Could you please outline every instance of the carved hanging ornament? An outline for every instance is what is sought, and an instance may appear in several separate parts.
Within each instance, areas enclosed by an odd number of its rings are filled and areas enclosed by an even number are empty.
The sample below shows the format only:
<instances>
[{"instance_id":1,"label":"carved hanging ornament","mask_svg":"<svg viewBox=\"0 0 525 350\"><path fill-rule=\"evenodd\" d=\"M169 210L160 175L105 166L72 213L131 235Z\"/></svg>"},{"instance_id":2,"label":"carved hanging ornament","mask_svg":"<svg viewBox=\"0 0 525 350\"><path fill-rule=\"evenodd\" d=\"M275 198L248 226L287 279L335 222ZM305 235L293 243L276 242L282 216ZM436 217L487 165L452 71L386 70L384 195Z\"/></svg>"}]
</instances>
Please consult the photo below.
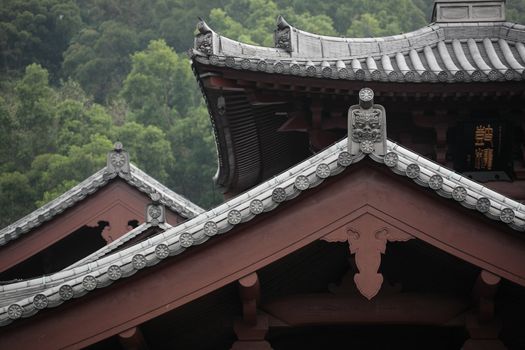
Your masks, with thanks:
<instances>
[{"instance_id":1,"label":"carved hanging ornament","mask_svg":"<svg viewBox=\"0 0 525 350\"><path fill-rule=\"evenodd\" d=\"M335 231L321 239L331 242L348 242L351 254L355 254L355 260L358 272L354 275L354 281L357 288L363 296L370 300L380 291L383 281L383 277L379 270L381 263L381 255L386 253L387 242L398 242L407 241L414 238L407 233L389 225L385 222L370 214L365 214L346 227Z\"/></svg>"},{"instance_id":2,"label":"carved hanging ornament","mask_svg":"<svg viewBox=\"0 0 525 350\"><path fill-rule=\"evenodd\" d=\"M374 153L383 157L386 153L386 112L382 106L373 104L373 100L374 94L372 90L368 88L360 89L359 96L359 105L350 106L348 117L348 129L349 133L348 150L351 155L355 156L361 152L365 154L369 154Z\"/></svg>"}]
</instances>

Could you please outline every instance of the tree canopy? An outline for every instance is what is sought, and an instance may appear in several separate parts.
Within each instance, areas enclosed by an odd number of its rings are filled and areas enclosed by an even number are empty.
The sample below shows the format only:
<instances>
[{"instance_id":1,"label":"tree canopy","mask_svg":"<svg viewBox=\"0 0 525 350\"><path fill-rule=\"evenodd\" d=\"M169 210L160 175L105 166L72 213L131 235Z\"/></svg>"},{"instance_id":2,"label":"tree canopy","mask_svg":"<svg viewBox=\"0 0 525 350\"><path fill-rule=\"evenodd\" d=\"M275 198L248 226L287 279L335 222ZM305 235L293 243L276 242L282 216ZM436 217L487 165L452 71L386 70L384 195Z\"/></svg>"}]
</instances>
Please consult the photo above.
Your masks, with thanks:
<instances>
[{"instance_id":1,"label":"tree canopy","mask_svg":"<svg viewBox=\"0 0 525 350\"><path fill-rule=\"evenodd\" d=\"M204 207L210 207L222 199L211 181L217 165L214 139L206 108L192 73L186 51L192 46L197 16L206 19L214 29L227 37L249 43L272 46L276 17L281 14L292 24L300 29L325 35L364 37L397 34L417 29L429 23L433 0L425 0L221 0L215 1L189 0L3 0L0 9L0 171L0 226L4 226L59 195L103 166L106 154L117 140L130 152L133 162L160 181ZM525 24L525 0L508 0L508 20Z\"/></svg>"}]
</instances>

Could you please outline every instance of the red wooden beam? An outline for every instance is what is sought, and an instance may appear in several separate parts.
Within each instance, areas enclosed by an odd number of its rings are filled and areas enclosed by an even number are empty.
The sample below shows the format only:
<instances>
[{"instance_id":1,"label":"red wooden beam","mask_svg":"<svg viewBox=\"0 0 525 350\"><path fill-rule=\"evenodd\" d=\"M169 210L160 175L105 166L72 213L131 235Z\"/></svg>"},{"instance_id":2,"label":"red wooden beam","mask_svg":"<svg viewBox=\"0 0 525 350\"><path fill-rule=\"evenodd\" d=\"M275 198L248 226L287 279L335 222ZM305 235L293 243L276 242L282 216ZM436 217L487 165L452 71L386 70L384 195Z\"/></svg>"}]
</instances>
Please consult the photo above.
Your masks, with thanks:
<instances>
[{"instance_id":1,"label":"red wooden beam","mask_svg":"<svg viewBox=\"0 0 525 350\"><path fill-rule=\"evenodd\" d=\"M449 323L459 315L469 309L469 301L455 297L434 295L423 295L404 293L390 295L380 295L370 301L360 295L348 295L320 294L298 295L280 298L261 305L262 310L290 326L325 325L343 324L348 325L380 324L431 325L441 326L446 325L457 325L457 323Z\"/></svg>"}]
</instances>

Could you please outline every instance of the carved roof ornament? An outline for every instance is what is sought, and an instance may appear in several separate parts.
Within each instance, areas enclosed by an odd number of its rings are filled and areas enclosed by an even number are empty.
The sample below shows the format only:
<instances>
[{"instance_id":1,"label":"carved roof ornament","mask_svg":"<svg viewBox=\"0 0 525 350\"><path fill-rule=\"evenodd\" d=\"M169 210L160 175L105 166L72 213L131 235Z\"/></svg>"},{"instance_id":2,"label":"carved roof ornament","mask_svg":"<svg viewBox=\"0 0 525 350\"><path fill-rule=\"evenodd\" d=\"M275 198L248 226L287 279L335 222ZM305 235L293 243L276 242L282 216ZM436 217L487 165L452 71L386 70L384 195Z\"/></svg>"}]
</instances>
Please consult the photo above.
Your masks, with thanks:
<instances>
[{"instance_id":1,"label":"carved roof ornament","mask_svg":"<svg viewBox=\"0 0 525 350\"><path fill-rule=\"evenodd\" d=\"M209 56L213 54L213 32L206 22L201 18L199 18L199 22L197 23L197 27L198 33L195 38L194 45L195 50L199 51Z\"/></svg>"},{"instance_id":2,"label":"carved roof ornament","mask_svg":"<svg viewBox=\"0 0 525 350\"><path fill-rule=\"evenodd\" d=\"M368 154L372 154L383 157L387 153L386 130L386 112L383 106L379 105L373 103L374 94L371 88L362 88L359 93L359 105L351 106L348 113L348 151L352 157L357 156L361 153Z\"/></svg>"},{"instance_id":3,"label":"carved roof ornament","mask_svg":"<svg viewBox=\"0 0 525 350\"><path fill-rule=\"evenodd\" d=\"M159 203L154 202L154 203L149 204L146 209L146 222L152 225L157 226L160 224L165 223L166 218L165 217L165 210L164 206Z\"/></svg>"},{"instance_id":4,"label":"carved roof ornament","mask_svg":"<svg viewBox=\"0 0 525 350\"><path fill-rule=\"evenodd\" d=\"M435 0L432 16L432 21L440 23L455 22L498 22L506 20L505 11L505 0Z\"/></svg>"},{"instance_id":5,"label":"carved roof ornament","mask_svg":"<svg viewBox=\"0 0 525 350\"><path fill-rule=\"evenodd\" d=\"M277 27L274 33L274 37L275 47L278 48L283 49L288 52L293 52L292 39L292 27L286 21L282 16L279 16L277 20Z\"/></svg>"},{"instance_id":6,"label":"carved roof ornament","mask_svg":"<svg viewBox=\"0 0 525 350\"><path fill-rule=\"evenodd\" d=\"M114 146L114 150L108 153L107 162L107 169L109 173L120 173L129 174L130 172L129 153L123 149L122 143L116 142Z\"/></svg>"}]
</instances>

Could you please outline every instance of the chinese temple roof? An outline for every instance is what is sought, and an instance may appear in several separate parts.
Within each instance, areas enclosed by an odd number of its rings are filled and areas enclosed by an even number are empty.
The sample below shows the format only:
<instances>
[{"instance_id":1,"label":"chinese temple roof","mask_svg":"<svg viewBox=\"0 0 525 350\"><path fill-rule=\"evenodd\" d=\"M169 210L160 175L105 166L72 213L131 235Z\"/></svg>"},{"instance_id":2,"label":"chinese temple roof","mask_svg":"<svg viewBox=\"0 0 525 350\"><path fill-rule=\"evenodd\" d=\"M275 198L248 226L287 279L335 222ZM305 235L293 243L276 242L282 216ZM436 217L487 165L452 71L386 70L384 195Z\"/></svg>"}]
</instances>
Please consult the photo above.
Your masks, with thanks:
<instances>
[{"instance_id":1,"label":"chinese temple roof","mask_svg":"<svg viewBox=\"0 0 525 350\"><path fill-rule=\"evenodd\" d=\"M433 23L416 31L387 37L367 38L346 38L325 36L307 32L290 25L282 16L278 18L274 36L275 44L273 48L251 45L229 39L215 32L203 20L199 23L191 58L204 65L227 67L240 70L326 79L337 79L361 81L435 83L510 81L522 81L525 77L525 26L505 21L504 1L437 1L434 8Z\"/></svg>"},{"instance_id":2,"label":"chinese temple roof","mask_svg":"<svg viewBox=\"0 0 525 350\"><path fill-rule=\"evenodd\" d=\"M368 156L375 161L413 182L478 213L506 225L519 232L525 231L525 206L466 178L391 141L385 141L386 152L383 156L358 150L357 155L351 156L347 137L325 150L271 179L209 211L200 214L179 226L173 227L146 240L114 253L47 277L50 280L63 278L64 273L68 274L67 281L48 287L34 286L36 292L28 296L24 295L20 300L10 300L11 304L0 307L0 325L6 325L22 317L29 317L42 309L56 306L72 298L78 298L95 289L107 287L114 281L131 276L138 271L155 265L162 260L182 253L194 246L200 245L263 213L272 211L285 202L290 201L309 189L317 186L330 177L337 176L356 163ZM525 285L525 279L511 265L515 262L505 261L510 266L498 266L499 271L505 271L504 277L518 284ZM3 290L9 290L11 285L4 285ZM46 282L40 278L41 284Z\"/></svg>"},{"instance_id":3,"label":"chinese temple roof","mask_svg":"<svg viewBox=\"0 0 525 350\"><path fill-rule=\"evenodd\" d=\"M121 144L117 143L114 150L108 154L107 165L65 193L10 225L0 230L0 247L48 221L85 198L101 189L113 179L120 178L140 191L149 195L153 201L164 205L171 210L186 218L191 218L205 211L187 199L171 190L129 162L129 154L123 149Z\"/></svg>"},{"instance_id":4,"label":"chinese temple roof","mask_svg":"<svg viewBox=\"0 0 525 350\"><path fill-rule=\"evenodd\" d=\"M198 32L190 53L194 71L209 109L215 134L219 160L215 181L225 192L236 194L280 172L321 148L310 146L310 116L313 100L318 98L327 115L366 85L372 87L383 104L395 102L409 109L415 100L425 100L431 104L435 97L457 101L466 95L468 102L460 107L476 108L478 102L472 102L471 97L482 101L487 96L512 101L501 105L516 106L523 91L522 81L525 77L525 25L506 22L504 1L435 1L433 23L412 32L387 37L365 38L347 38L324 36L300 30L279 16L274 34L274 47L255 46L230 39L216 32L202 20L198 24ZM332 120L327 120L326 130L337 132L339 126L329 125ZM326 117L322 116L319 128L323 128ZM288 123L303 122L290 128Z\"/></svg>"},{"instance_id":5,"label":"chinese temple roof","mask_svg":"<svg viewBox=\"0 0 525 350\"><path fill-rule=\"evenodd\" d=\"M152 230L163 232L173 226L165 222L155 222L149 220L138 226L122 236L84 258L74 263L61 271L48 276L41 276L36 278L0 285L0 306L4 306L24 298L38 293L54 286L62 285L66 283L77 275L82 266L101 259L107 255L118 250L134 239ZM159 210L165 210L162 206Z\"/></svg>"}]
</instances>

